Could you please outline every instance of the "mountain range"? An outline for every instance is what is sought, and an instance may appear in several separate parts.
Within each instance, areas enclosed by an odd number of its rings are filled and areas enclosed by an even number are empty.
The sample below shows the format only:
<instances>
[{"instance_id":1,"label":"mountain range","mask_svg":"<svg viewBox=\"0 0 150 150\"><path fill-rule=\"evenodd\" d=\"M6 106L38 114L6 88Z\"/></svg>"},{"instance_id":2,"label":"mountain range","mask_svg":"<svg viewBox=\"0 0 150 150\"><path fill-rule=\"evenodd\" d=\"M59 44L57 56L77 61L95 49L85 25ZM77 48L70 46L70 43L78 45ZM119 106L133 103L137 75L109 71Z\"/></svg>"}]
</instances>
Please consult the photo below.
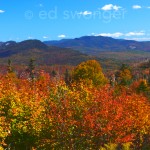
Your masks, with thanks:
<instances>
[{"instance_id":1,"label":"mountain range","mask_svg":"<svg viewBox=\"0 0 150 150\"><path fill-rule=\"evenodd\" d=\"M69 64L67 65L76 65L81 62L87 60L91 58L91 57L78 51L73 50L68 48L61 48L54 46L48 46L42 42L38 40L25 40L27 41L18 42L18 43L14 41L2 42L0 44L0 63L2 64L6 64L9 58L10 59L12 60L14 64L27 64L31 58L35 59L37 64L40 65L52 65L56 64L63 65Z\"/></svg>"},{"instance_id":2,"label":"mountain range","mask_svg":"<svg viewBox=\"0 0 150 150\"><path fill-rule=\"evenodd\" d=\"M150 42L140 42L132 40L115 39L110 37L96 36L84 36L80 38L70 39L65 39L58 41L45 41L44 43L48 45L54 45L60 47L71 48L77 50L78 50L85 53L94 55L95 54L97 55L98 52L109 51L120 51L118 52L125 51L141 50L144 51L150 51Z\"/></svg>"},{"instance_id":3,"label":"mountain range","mask_svg":"<svg viewBox=\"0 0 150 150\"><path fill-rule=\"evenodd\" d=\"M104 67L113 68L112 66L118 66L122 63L132 63L136 61L140 61L146 59L150 59L150 43L149 41L145 42L140 42L131 40L115 39L110 37L96 36L83 36L83 37L72 39L65 39L57 41L46 41L42 42L38 40L27 40L20 42L10 41L4 42L0 42L0 63L2 64L6 64L8 59L10 59L16 64L27 64L31 58L35 59L38 65L51 65L55 64L70 65L76 65L81 62L90 59L96 59L100 61Z\"/></svg>"},{"instance_id":4,"label":"mountain range","mask_svg":"<svg viewBox=\"0 0 150 150\"><path fill-rule=\"evenodd\" d=\"M104 67L107 67L113 65L119 65L122 63L133 63L145 60L146 59L150 59L150 41L145 41L141 42L132 40L119 39L115 39L110 37L98 36L83 36L83 37L72 39L65 39L57 41L45 41L44 43L48 45L52 45L60 47L70 48L76 50L77 50L85 54L96 56L102 63Z\"/></svg>"}]
</instances>

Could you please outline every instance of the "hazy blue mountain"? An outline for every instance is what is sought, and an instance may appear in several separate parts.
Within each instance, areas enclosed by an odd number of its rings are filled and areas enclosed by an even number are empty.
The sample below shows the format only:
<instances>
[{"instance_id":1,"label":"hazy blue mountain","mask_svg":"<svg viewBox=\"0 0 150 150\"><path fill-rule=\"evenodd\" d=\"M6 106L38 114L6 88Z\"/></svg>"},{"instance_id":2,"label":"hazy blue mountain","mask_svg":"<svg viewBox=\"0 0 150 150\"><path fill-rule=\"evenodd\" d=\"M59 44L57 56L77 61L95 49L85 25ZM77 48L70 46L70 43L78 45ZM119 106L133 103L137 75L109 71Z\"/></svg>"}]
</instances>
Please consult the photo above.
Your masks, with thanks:
<instances>
[{"instance_id":1,"label":"hazy blue mountain","mask_svg":"<svg viewBox=\"0 0 150 150\"><path fill-rule=\"evenodd\" d=\"M115 39L110 37L96 36L84 36L82 37L73 39L69 39L57 41L48 41L44 42L45 44L50 45L54 45L60 47L70 48L75 49L88 54L97 55L97 53L107 51L120 51L118 52L125 51L130 51L137 50L150 51L150 42L140 42L131 40Z\"/></svg>"}]
</instances>

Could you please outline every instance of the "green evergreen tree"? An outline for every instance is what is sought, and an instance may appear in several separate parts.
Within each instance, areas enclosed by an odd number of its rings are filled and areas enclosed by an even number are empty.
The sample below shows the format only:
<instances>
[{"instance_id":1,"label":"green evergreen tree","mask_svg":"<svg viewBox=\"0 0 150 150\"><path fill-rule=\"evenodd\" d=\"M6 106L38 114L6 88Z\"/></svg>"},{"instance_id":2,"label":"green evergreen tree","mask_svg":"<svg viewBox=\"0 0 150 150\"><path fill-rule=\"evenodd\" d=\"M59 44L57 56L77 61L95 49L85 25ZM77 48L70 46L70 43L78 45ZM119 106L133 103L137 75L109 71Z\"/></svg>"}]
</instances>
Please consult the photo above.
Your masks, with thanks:
<instances>
[{"instance_id":1,"label":"green evergreen tree","mask_svg":"<svg viewBox=\"0 0 150 150\"><path fill-rule=\"evenodd\" d=\"M148 90L148 86L146 80L142 80L144 81L141 81L140 85L138 86L137 91L138 93L143 92L147 92Z\"/></svg>"},{"instance_id":2,"label":"green evergreen tree","mask_svg":"<svg viewBox=\"0 0 150 150\"><path fill-rule=\"evenodd\" d=\"M64 74L64 78L66 85L69 85L71 82L71 76L68 69L67 68Z\"/></svg>"},{"instance_id":3,"label":"green evergreen tree","mask_svg":"<svg viewBox=\"0 0 150 150\"><path fill-rule=\"evenodd\" d=\"M57 73L55 70L51 70L53 71L51 73L52 77L56 77Z\"/></svg>"},{"instance_id":4,"label":"green evergreen tree","mask_svg":"<svg viewBox=\"0 0 150 150\"><path fill-rule=\"evenodd\" d=\"M30 59L29 63L28 68L29 75L32 80L34 80L35 76L35 60L34 59Z\"/></svg>"},{"instance_id":5,"label":"green evergreen tree","mask_svg":"<svg viewBox=\"0 0 150 150\"><path fill-rule=\"evenodd\" d=\"M132 76L131 69L128 65L124 64L122 64L121 69L120 67L119 72L118 70L116 74L115 77L116 75L116 80L119 85L127 86L131 84L132 80Z\"/></svg>"},{"instance_id":6,"label":"green evergreen tree","mask_svg":"<svg viewBox=\"0 0 150 150\"><path fill-rule=\"evenodd\" d=\"M8 60L7 71L9 73L13 73L14 71L13 72L12 62L9 58Z\"/></svg>"}]
</instances>

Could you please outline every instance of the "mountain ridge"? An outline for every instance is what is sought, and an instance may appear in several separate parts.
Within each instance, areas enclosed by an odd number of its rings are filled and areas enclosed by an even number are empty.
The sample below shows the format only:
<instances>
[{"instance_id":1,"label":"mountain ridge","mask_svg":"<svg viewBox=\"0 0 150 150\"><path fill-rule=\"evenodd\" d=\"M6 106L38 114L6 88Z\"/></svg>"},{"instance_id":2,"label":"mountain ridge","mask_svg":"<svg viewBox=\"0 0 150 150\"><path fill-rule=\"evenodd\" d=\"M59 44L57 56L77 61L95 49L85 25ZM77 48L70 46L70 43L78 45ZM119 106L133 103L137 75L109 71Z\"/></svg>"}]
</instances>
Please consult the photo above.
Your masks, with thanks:
<instances>
[{"instance_id":1,"label":"mountain ridge","mask_svg":"<svg viewBox=\"0 0 150 150\"><path fill-rule=\"evenodd\" d=\"M60 64L64 65L68 64L72 65L76 65L81 62L87 60L91 57L78 51L66 48L61 48L54 46L48 46L39 40L24 40L26 41L18 42L10 41L2 43L0 46L0 62L6 64L8 59L9 59L13 60L13 63L18 64L27 64L31 58L34 58L36 61L38 65L49 65Z\"/></svg>"},{"instance_id":2,"label":"mountain ridge","mask_svg":"<svg viewBox=\"0 0 150 150\"><path fill-rule=\"evenodd\" d=\"M71 48L88 54L92 54L92 55L97 52L106 51L114 51L137 50L150 51L150 41L146 41L140 42L132 40L119 39L115 39L111 37L97 36L83 36L83 37L71 39L62 40L58 41L44 41L45 44L50 45L54 45L60 47Z\"/></svg>"},{"instance_id":3,"label":"mountain ridge","mask_svg":"<svg viewBox=\"0 0 150 150\"><path fill-rule=\"evenodd\" d=\"M120 64L125 63L131 64L142 61L146 59L150 59L150 41L140 42L131 40L117 39L112 38L108 37L102 37L84 36L84 37L72 39L64 39L60 41L54 41L42 42L39 40L27 40L19 42L11 41L4 42L0 42L0 64L7 64L8 59L12 60L14 64L27 64L31 58L35 59L38 65L52 65L56 64L61 65L71 65L75 66L81 62L91 59L95 59L99 61L105 69L110 68L110 69L117 68Z\"/></svg>"}]
</instances>

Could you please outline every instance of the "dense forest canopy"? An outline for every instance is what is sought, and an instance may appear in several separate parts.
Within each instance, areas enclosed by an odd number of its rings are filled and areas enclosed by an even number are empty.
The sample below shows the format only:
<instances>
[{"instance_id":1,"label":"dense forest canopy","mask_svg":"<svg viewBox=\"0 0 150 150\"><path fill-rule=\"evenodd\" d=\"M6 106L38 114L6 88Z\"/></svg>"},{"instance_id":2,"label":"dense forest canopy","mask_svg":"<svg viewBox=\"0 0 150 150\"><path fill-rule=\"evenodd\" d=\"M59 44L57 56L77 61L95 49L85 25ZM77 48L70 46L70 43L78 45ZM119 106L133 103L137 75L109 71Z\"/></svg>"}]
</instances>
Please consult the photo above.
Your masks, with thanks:
<instances>
[{"instance_id":1,"label":"dense forest canopy","mask_svg":"<svg viewBox=\"0 0 150 150\"><path fill-rule=\"evenodd\" d=\"M148 78L136 77L131 69L128 65L122 65L118 71L109 78L105 76L99 63L95 60L91 60L83 62L74 68L68 69L69 68L63 69L65 73L59 74L54 67L50 74L42 70L37 72L34 60L31 59L28 66L25 70L23 76L18 76L10 60L8 61L7 72L8 73L0 75L0 148L3 149L7 148L10 149L24 150L29 149L43 149L47 150L52 149L76 149L80 150L91 149L128 149L135 150L139 149L146 150L150 148L150 100L150 86Z\"/></svg>"}]
</instances>

